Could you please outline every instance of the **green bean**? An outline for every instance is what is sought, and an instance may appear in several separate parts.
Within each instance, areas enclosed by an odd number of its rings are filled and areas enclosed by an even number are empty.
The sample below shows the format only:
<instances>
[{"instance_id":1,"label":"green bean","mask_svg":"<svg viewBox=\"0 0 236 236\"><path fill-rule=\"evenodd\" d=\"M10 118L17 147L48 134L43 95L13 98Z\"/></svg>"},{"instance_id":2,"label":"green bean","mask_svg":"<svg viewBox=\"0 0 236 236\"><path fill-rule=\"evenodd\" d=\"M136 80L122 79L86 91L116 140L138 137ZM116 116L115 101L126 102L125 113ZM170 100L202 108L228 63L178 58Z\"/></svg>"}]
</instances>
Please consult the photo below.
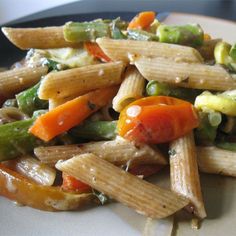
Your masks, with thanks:
<instances>
[{"instance_id":1,"label":"green bean","mask_svg":"<svg viewBox=\"0 0 236 236\"><path fill-rule=\"evenodd\" d=\"M176 26L166 25L163 24L158 27L157 32L157 36L159 37L159 41L161 42L177 44L192 46L199 46L203 44L204 36L202 28L199 25L195 24L189 24L180 26Z\"/></svg>"},{"instance_id":2,"label":"green bean","mask_svg":"<svg viewBox=\"0 0 236 236\"><path fill-rule=\"evenodd\" d=\"M157 41L159 40L157 36L155 34L151 33L141 30L135 29L131 29L133 30L128 30L127 33L129 39L137 40L142 41Z\"/></svg>"},{"instance_id":3,"label":"green bean","mask_svg":"<svg viewBox=\"0 0 236 236\"><path fill-rule=\"evenodd\" d=\"M116 137L116 131L117 121L87 121L85 123L74 128L70 131L70 134L75 137L78 138L93 140L108 140L112 139Z\"/></svg>"},{"instance_id":4,"label":"green bean","mask_svg":"<svg viewBox=\"0 0 236 236\"><path fill-rule=\"evenodd\" d=\"M149 81L146 87L146 91L147 95L152 96L157 96L161 95L166 96L170 96L174 97L179 98L190 101L190 102L194 102L196 96L200 94L201 92L201 90L193 89L186 88L174 87L166 83L162 83L157 81L151 80L153 81Z\"/></svg>"},{"instance_id":5,"label":"green bean","mask_svg":"<svg viewBox=\"0 0 236 236\"><path fill-rule=\"evenodd\" d=\"M39 83L34 86L16 95L16 97L19 109L25 113L30 116L32 115L34 111L41 109L44 109L48 107L48 101L39 99L37 92L40 85Z\"/></svg>"},{"instance_id":6,"label":"green bean","mask_svg":"<svg viewBox=\"0 0 236 236\"><path fill-rule=\"evenodd\" d=\"M9 159L13 159L21 155L23 155L32 151L34 147L41 145L43 145L43 142L32 135L28 132L28 130L32 125L34 121L34 119L28 119L30 120L26 120L18 121L2 125L0 125L0 161L9 160Z\"/></svg>"},{"instance_id":7,"label":"green bean","mask_svg":"<svg viewBox=\"0 0 236 236\"><path fill-rule=\"evenodd\" d=\"M64 26L63 31L65 40L71 42L79 42L94 41L97 39L95 38L104 37L110 37L110 29L109 24L105 23L102 21L94 21L90 22L69 22Z\"/></svg>"}]
</instances>

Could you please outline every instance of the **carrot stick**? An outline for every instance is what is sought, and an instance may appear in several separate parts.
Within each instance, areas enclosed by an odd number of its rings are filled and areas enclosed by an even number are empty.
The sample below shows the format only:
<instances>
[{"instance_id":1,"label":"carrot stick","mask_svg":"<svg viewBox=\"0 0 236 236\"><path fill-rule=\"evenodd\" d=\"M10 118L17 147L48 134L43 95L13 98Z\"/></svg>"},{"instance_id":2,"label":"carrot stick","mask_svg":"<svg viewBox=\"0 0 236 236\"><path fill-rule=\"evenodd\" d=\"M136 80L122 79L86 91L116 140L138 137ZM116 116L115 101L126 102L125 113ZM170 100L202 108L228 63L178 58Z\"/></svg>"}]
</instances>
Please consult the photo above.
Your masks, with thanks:
<instances>
[{"instance_id":1,"label":"carrot stick","mask_svg":"<svg viewBox=\"0 0 236 236\"><path fill-rule=\"evenodd\" d=\"M156 16L155 12L151 11L145 11L147 12L142 12L135 16L131 21L128 26L128 29L145 29L149 27L154 20Z\"/></svg>"},{"instance_id":2,"label":"carrot stick","mask_svg":"<svg viewBox=\"0 0 236 236\"><path fill-rule=\"evenodd\" d=\"M49 141L56 136L68 130L74 126L80 123L90 115L95 112L100 108L108 103L108 101L114 97L118 89L117 85L112 87L104 88L93 91L72 100L67 102L44 114L37 118L37 119L33 125L29 130L29 132L36 136L45 141Z\"/></svg>"},{"instance_id":3,"label":"carrot stick","mask_svg":"<svg viewBox=\"0 0 236 236\"><path fill-rule=\"evenodd\" d=\"M96 58L100 59L106 62L108 62L112 61L102 50L97 43L87 42L85 43L84 44L84 45L87 51Z\"/></svg>"}]
</instances>

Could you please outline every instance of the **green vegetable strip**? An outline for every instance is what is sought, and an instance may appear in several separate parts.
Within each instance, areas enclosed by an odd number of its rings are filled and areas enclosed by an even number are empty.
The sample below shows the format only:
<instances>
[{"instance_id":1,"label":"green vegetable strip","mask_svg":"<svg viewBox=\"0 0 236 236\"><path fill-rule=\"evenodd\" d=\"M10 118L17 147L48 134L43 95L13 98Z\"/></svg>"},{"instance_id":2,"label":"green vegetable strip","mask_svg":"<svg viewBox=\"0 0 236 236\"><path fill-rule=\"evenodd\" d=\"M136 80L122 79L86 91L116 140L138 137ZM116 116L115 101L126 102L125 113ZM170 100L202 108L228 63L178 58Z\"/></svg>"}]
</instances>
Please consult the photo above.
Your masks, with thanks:
<instances>
[{"instance_id":1,"label":"green vegetable strip","mask_svg":"<svg viewBox=\"0 0 236 236\"><path fill-rule=\"evenodd\" d=\"M204 34L202 29L199 25L195 24L191 24L180 26L179 26L163 25L163 24L158 27L157 32L157 36L159 37L159 41L161 42L177 44L193 46L199 46L203 44L204 38Z\"/></svg>"},{"instance_id":2,"label":"green vegetable strip","mask_svg":"<svg viewBox=\"0 0 236 236\"><path fill-rule=\"evenodd\" d=\"M26 120L18 121L2 125L0 125L0 161L4 161L6 160L13 159L21 155L28 153L32 151L34 147L44 144L41 141L32 135L28 133L28 131L29 127L33 124L34 120L35 119L28 119L30 120Z\"/></svg>"},{"instance_id":3,"label":"green vegetable strip","mask_svg":"<svg viewBox=\"0 0 236 236\"><path fill-rule=\"evenodd\" d=\"M111 37L114 39L125 39L127 38L126 35L124 35L121 31L121 29L125 24L127 29L127 26L124 21L122 24L122 21L118 18L114 20L113 20L110 25L111 27Z\"/></svg>"},{"instance_id":4,"label":"green vegetable strip","mask_svg":"<svg viewBox=\"0 0 236 236\"><path fill-rule=\"evenodd\" d=\"M236 143L230 142L219 142L221 143L216 143L216 146L219 148L231 151L236 151Z\"/></svg>"},{"instance_id":5,"label":"green vegetable strip","mask_svg":"<svg viewBox=\"0 0 236 236\"><path fill-rule=\"evenodd\" d=\"M202 145L212 145L216 139L217 131L218 126L212 126L210 123L209 119L209 115L206 113L201 113L199 114L200 118L200 125L195 131L195 133L196 143Z\"/></svg>"},{"instance_id":6,"label":"green vegetable strip","mask_svg":"<svg viewBox=\"0 0 236 236\"><path fill-rule=\"evenodd\" d=\"M161 83L157 81L151 80L153 81L149 81L146 87L146 91L147 95L152 96L161 96L159 95L166 96L170 96L182 99L187 100L193 103L195 99L195 97L201 93L201 90L185 88L175 87L168 85L170 84L165 83Z\"/></svg>"},{"instance_id":7,"label":"green vegetable strip","mask_svg":"<svg viewBox=\"0 0 236 236\"><path fill-rule=\"evenodd\" d=\"M157 41L159 40L157 36L155 34L146 32L147 31L139 30L135 30L131 29L133 30L128 30L127 33L129 39L137 40L142 41Z\"/></svg>"},{"instance_id":8,"label":"green vegetable strip","mask_svg":"<svg viewBox=\"0 0 236 236\"><path fill-rule=\"evenodd\" d=\"M107 24L101 21L95 21L91 22L70 22L64 25L63 31L65 40L69 42L79 42L94 41L97 39L95 38L104 37L110 37L110 29L109 24Z\"/></svg>"},{"instance_id":9,"label":"green vegetable strip","mask_svg":"<svg viewBox=\"0 0 236 236\"><path fill-rule=\"evenodd\" d=\"M16 96L17 101L19 109L25 113L30 116L32 116L33 112L37 110L44 109L48 107L48 101L39 99L37 92L40 85L39 83L34 86L22 92L17 95Z\"/></svg>"},{"instance_id":10,"label":"green vegetable strip","mask_svg":"<svg viewBox=\"0 0 236 236\"><path fill-rule=\"evenodd\" d=\"M232 59L236 62L236 42L231 48L229 54Z\"/></svg>"},{"instance_id":11,"label":"green vegetable strip","mask_svg":"<svg viewBox=\"0 0 236 236\"><path fill-rule=\"evenodd\" d=\"M112 139L116 137L116 130L117 122L115 121L88 121L81 125L80 125L74 128L70 131L71 135L76 136L74 137L92 140L108 140Z\"/></svg>"}]
</instances>

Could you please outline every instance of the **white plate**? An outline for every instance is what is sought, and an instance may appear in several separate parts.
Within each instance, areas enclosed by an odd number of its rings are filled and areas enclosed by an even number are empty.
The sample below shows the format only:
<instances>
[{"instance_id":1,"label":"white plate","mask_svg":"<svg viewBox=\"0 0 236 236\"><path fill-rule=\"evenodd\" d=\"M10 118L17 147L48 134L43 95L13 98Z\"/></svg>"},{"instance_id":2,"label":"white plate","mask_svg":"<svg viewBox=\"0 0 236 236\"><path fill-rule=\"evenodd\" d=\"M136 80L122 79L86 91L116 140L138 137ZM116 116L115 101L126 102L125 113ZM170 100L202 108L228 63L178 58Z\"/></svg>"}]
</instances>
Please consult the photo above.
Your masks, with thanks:
<instances>
[{"instance_id":1,"label":"white plate","mask_svg":"<svg viewBox=\"0 0 236 236\"><path fill-rule=\"evenodd\" d=\"M81 235L93 235L100 236L104 235L121 236L134 236L143 234L146 218L137 214L132 210L118 203L115 203L101 207L91 208L84 211L72 212L61 212L57 213L45 212L25 207L17 207L12 202L0 197L0 235L25 235L23 236L32 235ZM204 236L212 235L217 236L226 235L228 236L236 234L236 226L235 222L236 216L236 179L211 175L202 175L201 180L204 198L208 215L207 219L203 222L200 230L195 230L191 229L189 221L181 219L177 224L177 228L173 235L184 236L189 236L193 235ZM223 38L229 42L236 42L236 24L233 22L202 16L176 13L172 13L164 22L177 24L194 23L199 23L207 33L217 38ZM148 229L149 235L168 236L173 222L169 219L155 222L153 226ZM161 173L157 177L156 183L163 184L166 173Z\"/></svg>"}]
</instances>

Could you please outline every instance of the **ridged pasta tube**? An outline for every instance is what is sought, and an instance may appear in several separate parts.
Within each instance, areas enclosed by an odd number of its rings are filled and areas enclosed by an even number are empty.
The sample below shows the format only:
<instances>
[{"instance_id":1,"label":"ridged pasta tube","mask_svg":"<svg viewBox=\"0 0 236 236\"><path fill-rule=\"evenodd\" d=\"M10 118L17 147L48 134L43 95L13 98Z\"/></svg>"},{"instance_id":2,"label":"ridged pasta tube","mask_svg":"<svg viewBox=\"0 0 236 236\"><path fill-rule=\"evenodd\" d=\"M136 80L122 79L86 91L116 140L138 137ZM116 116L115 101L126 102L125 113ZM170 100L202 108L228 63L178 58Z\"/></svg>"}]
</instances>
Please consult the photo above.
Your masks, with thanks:
<instances>
[{"instance_id":1,"label":"ridged pasta tube","mask_svg":"<svg viewBox=\"0 0 236 236\"><path fill-rule=\"evenodd\" d=\"M150 58L140 57L135 60L135 64L140 73L148 80L157 80L160 82L165 82L176 86L189 88L204 89L217 90L222 91L236 88L236 82L231 76L224 68L219 65L212 66L203 64L192 63L178 62L171 59L163 58L160 57L156 58Z\"/></svg>"},{"instance_id":2,"label":"ridged pasta tube","mask_svg":"<svg viewBox=\"0 0 236 236\"><path fill-rule=\"evenodd\" d=\"M200 182L198 170L197 159L194 140L193 134L192 132L174 141L170 145L170 159L171 181L171 189L177 193L182 195L189 199L193 206L193 210L191 207L187 209L193 212L197 216L201 218L205 218L206 214L202 197Z\"/></svg>"},{"instance_id":3,"label":"ridged pasta tube","mask_svg":"<svg viewBox=\"0 0 236 236\"><path fill-rule=\"evenodd\" d=\"M118 112L120 112L126 106L130 103L142 97L145 87L145 80L135 67L129 67L126 72L125 74L125 78L121 84L121 85L117 94L114 98L112 104L113 102L113 109Z\"/></svg>"},{"instance_id":4,"label":"ridged pasta tube","mask_svg":"<svg viewBox=\"0 0 236 236\"><path fill-rule=\"evenodd\" d=\"M85 154L81 155L78 155L66 161L57 163L56 168L68 174L73 176L86 183L97 190L102 192L122 203L132 208L137 212L143 215L154 218L163 218L173 214L174 213L184 207L189 203L187 199L168 190L161 188L156 185L147 182L137 177L130 174L93 154Z\"/></svg>"}]
</instances>

